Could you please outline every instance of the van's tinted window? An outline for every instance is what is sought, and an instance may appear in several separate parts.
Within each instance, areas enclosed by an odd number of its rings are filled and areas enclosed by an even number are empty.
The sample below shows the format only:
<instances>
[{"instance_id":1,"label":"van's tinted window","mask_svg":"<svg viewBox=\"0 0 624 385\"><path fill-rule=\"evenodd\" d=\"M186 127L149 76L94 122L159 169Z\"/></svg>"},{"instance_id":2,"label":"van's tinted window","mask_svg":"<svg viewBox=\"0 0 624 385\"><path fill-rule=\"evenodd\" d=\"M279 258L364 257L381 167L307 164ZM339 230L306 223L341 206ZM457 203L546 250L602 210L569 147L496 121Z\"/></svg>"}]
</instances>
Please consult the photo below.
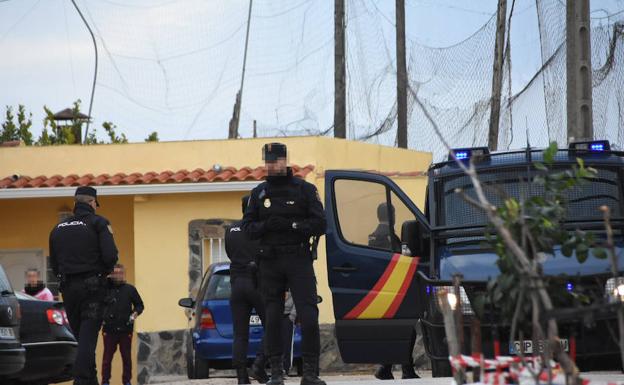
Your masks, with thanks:
<instances>
[{"instance_id":1,"label":"van's tinted window","mask_svg":"<svg viewBox=\"0 0 624 385\"><path fill-rule=\"evenodd\" d=\"M230 298L231 290L229 270L223 270L213 274L210 278L207 289L205 293L204 300L228 299Z\"/></svg>"},{"instance_id":2,"label":"van's tinted window","mask_svg":"<svg viewBox=\"0 0 624 385\"><path fill-rule=\"evenodd\" d=\"M397 252L401 251L401 242L400 237L402 223L409 220L414 220L415 216L403 202L391 191L387 195L387 187L380 183L358 180L340 179L335 181L334 188L338 223L342 236L347 242L358 245Z\"/></svg>"}]
</instances>

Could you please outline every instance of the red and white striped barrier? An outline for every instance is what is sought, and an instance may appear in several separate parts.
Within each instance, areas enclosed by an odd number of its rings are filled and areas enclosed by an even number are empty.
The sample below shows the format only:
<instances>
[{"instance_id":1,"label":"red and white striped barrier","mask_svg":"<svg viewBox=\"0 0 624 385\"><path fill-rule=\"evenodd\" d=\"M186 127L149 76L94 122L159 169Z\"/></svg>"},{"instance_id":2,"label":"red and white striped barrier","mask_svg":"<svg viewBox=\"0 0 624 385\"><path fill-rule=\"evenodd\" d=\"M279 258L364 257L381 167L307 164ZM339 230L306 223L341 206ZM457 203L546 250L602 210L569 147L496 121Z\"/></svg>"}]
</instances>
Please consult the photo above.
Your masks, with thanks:
<instances>
[{"instance_id":1,"label":"red and white striped barrier","mask_svg":"<svg viewBox=\"0 0 624 385\"><path fill-rule=\"evenodd\" d=\"M481 355L460 355L448 357L454 374L458 370L466 370L480 368L483 370L480 383L473 385L504 385L508 384L529 385L536 385L535 376L537 373L540 385L544 385L548 384L548 372L542 368L544 366L540 357L526 357L523 359L516 356L498 356L493 359L486 359ZM551 361L552 385L566 385L566 379L563 371L558 363ZM581 378L582 385L624 385L624 382L589 380Z\"/></svg>"}]
</instances>

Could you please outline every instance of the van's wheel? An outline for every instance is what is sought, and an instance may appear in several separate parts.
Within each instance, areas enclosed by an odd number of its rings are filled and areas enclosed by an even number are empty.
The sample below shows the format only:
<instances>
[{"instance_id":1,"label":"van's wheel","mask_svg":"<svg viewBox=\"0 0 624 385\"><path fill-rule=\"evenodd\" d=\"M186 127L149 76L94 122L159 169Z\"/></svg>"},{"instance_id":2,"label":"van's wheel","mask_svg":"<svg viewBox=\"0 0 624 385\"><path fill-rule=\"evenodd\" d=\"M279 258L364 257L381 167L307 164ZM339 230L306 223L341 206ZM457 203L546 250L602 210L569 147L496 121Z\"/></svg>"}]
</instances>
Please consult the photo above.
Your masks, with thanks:
<instances>
[{"instance_id":1,"label":"van's wheel","mask_svg":"<svg viewBox=\"0 0 624 385\"><path fill-rule=\"evenodd\" d=\"M188 336L186 345L187 349L186 357L187 365L187 377L190 379L205 379L209 378L209 367L207 361L202 359L196 355L195 351L193 348L192 341L190 335Z\"/></svg>"},{"instance_id":2,"label":"van's wheel","mask_svg":"<svg viewBox=\"0 0 624 385\"><path fill-rule=\"evenodd\" d=\"M450 364L447 360L433 360L432 358L431 362L432 372L432 376L435 377L450 377L452 376L452 372Z\"/></svg>"}]
</instances>

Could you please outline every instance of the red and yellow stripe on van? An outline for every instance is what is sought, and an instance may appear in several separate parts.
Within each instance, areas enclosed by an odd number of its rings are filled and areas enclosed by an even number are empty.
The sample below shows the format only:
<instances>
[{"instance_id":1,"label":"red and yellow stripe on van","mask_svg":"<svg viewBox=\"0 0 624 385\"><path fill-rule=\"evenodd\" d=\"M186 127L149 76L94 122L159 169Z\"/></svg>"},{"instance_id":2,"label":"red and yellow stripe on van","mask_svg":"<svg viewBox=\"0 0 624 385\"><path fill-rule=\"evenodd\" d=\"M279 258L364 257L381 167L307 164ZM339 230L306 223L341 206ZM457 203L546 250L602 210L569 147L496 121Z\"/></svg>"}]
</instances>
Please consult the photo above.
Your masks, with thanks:
<instances>
[{"instance_id":1,"label":"red and yellow stripe on van","mask_svg":"<svg viewBox=\"0 0 624 385\"><path fill-rule=\"evenodd\" d=\"M376 319L391 318L395 315L404 299L409 288L418 265L419 257L409 257L398 254L394 254L390 262L382 275L366 296L348 313L344 317L344 319Z\"/></svg>"}]
</instances>

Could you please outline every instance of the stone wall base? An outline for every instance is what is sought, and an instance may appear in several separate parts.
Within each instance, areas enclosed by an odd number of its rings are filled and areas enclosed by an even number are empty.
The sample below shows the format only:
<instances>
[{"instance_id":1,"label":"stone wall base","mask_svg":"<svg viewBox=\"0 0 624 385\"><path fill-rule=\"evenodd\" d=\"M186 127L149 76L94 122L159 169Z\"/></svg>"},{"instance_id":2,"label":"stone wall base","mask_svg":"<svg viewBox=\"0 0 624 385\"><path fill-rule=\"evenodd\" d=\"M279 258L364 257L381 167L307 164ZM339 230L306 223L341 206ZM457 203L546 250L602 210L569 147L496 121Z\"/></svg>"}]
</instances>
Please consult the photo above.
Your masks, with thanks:
<instances>
[{"instance_id":1,"label":"stone wall base","mask_svg":"<svg viewBox=\"0 0 624 385\"><path fill-rule=\"evenodd\" d=\"M158 376L186 375L186 350L188 334L188 329L142 333L138 333L139 346L137 356L138 384L150 384L150 378ZM342 373L356 373L360 372L373 373L377 365L369 364L346 364L342 361L338 348L333 324L322 324L321 329L321 351L320 366L321 372ZM414 362L417 369L430 369L430 363L425 353L420 332L413 353Z\"/></svg>"}]
</instances>

